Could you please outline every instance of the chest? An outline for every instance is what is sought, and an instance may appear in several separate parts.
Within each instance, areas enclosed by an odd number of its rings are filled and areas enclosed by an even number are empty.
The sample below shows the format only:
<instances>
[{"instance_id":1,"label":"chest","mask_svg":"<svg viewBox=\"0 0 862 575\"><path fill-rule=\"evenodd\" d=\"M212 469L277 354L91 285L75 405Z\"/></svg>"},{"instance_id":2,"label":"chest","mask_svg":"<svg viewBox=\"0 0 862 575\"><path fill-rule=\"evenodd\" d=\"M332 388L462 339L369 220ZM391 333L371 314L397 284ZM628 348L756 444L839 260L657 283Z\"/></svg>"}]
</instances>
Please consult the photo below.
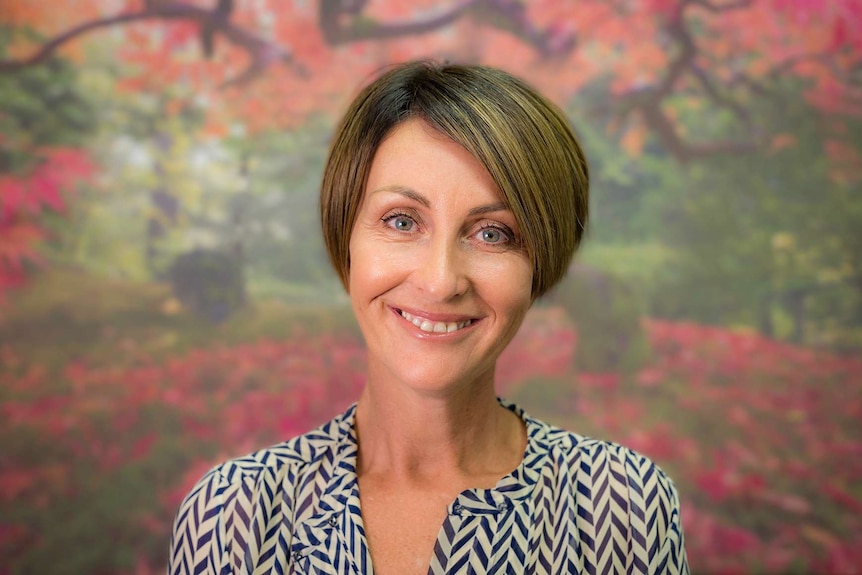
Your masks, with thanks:
<instances>
[{"instance_id":1,"label":"chest","mask_svg":"<svg viewBox=\"0 0 862 575\"><path fill-rule=\"evenodd\" d=\"M448 518L450 505L460 490L454 489L413 490L407 489L396 490L384 489L374 484L360 481L362 494L362 507L361 516L370 553L373 558L374 575L423 575L427 573L435 549L435 545Z\"/></svg>"},{"instance_id":2,"label":"chest","mask_svg":"<svg viewBox=\"0 0 862 575\"><path fill-rule=\"evenodd\" d=\"M346 474L343 481L330 479L322 490L319 483L294 478L295 492L272 500L275 505L258 506L231 520L224 544L227 560L219 564L221 574L263 575L276 572L297 575L386 575L394 573L438 575L468 573L486 574L529 573L537 575L600 572L626 572L631 565L632 546L626 509L618 510L619 502L627 502L626 487L617 477L626 478L622 472L609 475L609 465L603 465L597 477L583 473L574 476L566 469L542 468L541 475L526 486L514 475L495 489L473 489L456 494L423 488L421 493L378 493L363 484L361 505L356 474Z\"/></svg>"},{"instance_id":3,"label":"chest","mask_svg":"<svg viewBox=\"0 0 862 575\"><path fill-rule=\"evenodd\" d=\"M300 553L294 556L291 573L310 575L361 575L420 574L437 575L463 573L553 573L578 572L564 569L547 571L534 568L539 557L546 562L553 550L543 548L555 540L566 540L560 547L565 551L555 559L566 560L568 553L564 550L573 548L569 538L574 532L567 529L554 529L531 521L534 511L531 502L511 503L475 500L465 501L462 495L453 504L432 505L426 500L398 506L397 502L385 497L364 505L361 514L348 513L335 520L319 520L313 530L299 531L293 547ZM426 512L425 506L431 506L433 513Z\"/></svg>"},{"instance_id":4,"label":"chest","mask_svg":"<svg viewBox=\"0 0 862 575\"><path fill-rule=\"evenodd\" d=\"M297 575L376 575L425 573L432 575L471 573L493 574L530 573L537 575L627 571L626 549L631 547L627 526L618 518L611 520L602 501L577 498L571 490L558 491L550 488L534 491L533 497L516 499L485 490L463 492L450 504L425 498L369 497L360 509L357 489L351 488L345 498L325 495L316 503L305 508L310 513L283 515L273 508L250 521L252 530L242 530L243 536L238 538L240 521L233 521L234 531L226 535L230 564L224 563L219 573L237 575L262 575L276 572ZM609 497L612 490L605 488L602 499Z\"/></svg>"}]
</instances>

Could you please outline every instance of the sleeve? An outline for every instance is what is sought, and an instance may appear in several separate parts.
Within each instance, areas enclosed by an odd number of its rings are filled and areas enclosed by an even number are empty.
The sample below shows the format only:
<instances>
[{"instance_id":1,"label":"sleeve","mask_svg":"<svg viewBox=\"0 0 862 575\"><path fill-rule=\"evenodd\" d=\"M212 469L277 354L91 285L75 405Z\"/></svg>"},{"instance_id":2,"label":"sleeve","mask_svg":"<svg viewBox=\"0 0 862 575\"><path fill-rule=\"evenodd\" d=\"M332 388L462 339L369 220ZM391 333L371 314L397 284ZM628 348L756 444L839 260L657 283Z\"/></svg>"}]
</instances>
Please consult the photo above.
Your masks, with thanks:
<instances>
[{"instance_id":1,"label":"sleeve","mask_svg":"<svg viewBox=\"0 0 862 575\"><path fill-rule=\"evenodd\" d=\"M685 549L678 493L672 480L652 461L634 452L626 450L625 462L627 479L629 487L629 518L631 534L630 561L629 567L638 573L670 575L690 575Z\"/></svg>"},{"instance_id":2,"label":"sleeve","mask_svg":"<svg viewBox=\"0 0 862 575\"><path fill-rule=\"evenodd\" d=\"M223 504L227 483L218 467L206 474L192 489L181 504L176 516L172 533L168 561L168 575L220 574L225 561L225 534Z\"/></svg>"}]
</instances>

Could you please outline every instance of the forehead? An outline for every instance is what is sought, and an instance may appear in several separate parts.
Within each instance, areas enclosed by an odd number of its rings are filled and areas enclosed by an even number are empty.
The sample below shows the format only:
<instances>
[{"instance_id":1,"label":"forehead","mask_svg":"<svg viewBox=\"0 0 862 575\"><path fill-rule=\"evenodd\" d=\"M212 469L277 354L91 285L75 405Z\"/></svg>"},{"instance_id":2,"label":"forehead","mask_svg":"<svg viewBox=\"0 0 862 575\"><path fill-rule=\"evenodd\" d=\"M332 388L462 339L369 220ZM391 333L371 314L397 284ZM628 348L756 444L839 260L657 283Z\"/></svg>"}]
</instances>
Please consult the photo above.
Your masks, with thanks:
<instances>
[{"instance_id":1,"label":"forehead","mask_svg":"<svg viewBox=\"0 0 862 575\"><path fill-rule=\"evenodd\" d=\"M498 186L484 165L460 144L454 141L422 119L412 118L397 125L386 136L377 149L372 160L364 192L365 196L382 188L391 187L409 188L423 194L453 193L473 196L478 199L499 201L502 197Z\"/></svg>"}]
</instances>

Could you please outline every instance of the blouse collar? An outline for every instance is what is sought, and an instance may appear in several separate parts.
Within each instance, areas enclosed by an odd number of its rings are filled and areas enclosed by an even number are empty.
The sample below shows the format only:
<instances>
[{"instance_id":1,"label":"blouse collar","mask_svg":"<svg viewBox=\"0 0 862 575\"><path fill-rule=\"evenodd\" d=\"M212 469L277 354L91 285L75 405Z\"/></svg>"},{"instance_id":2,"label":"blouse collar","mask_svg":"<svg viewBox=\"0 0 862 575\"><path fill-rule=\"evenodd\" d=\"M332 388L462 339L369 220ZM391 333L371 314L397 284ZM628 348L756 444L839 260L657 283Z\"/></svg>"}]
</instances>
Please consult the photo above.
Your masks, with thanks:
<instances>
[{"instance_id":1,"label":"blouse collar","mask_svg":"<svg viewBox=\"0 0 862 575\"><path fill-rule=\"evenodd\" d=\"M522 461L516 469L500 479L495 487L490 489L473 488L462 492L450 506L450 513L497 513L527 500L537 485L543 463L549 456L549 446L547 440L547 426L526 414L524 410L512 403L498 398L501 405L514 413L524 422L527 433L527 443ZM332 475L321 501L321 510L335 511L334 506L341 507L347 504L349 498L358 496L358 485L356 472L358 444L355 428L356 403L334 420L330 431L336 444L332 466Z\"/></svg>"}]
</instances>

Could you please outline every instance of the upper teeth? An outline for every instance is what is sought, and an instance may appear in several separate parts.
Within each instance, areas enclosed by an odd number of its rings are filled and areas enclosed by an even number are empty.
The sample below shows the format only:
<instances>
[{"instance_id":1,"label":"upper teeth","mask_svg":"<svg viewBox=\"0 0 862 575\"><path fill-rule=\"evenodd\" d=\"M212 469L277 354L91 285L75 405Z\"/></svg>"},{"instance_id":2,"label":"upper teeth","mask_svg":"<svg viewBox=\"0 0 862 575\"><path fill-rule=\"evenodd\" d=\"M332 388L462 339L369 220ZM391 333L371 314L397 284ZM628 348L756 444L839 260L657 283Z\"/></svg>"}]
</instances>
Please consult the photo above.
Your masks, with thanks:
<instances>
[{"instance_id":1,"label":"upper teeth","mask_svg":"<svg viewBox=\"0 0 862 575\"><path fill-rule=\"evenodd\" d=\"M412 315L404 311L400 311L402 316L424 332L443 333L449 333L465 327L470 324L473 320L468 320L457 322L435 322Z\"/></svg>"}]
</instances>

